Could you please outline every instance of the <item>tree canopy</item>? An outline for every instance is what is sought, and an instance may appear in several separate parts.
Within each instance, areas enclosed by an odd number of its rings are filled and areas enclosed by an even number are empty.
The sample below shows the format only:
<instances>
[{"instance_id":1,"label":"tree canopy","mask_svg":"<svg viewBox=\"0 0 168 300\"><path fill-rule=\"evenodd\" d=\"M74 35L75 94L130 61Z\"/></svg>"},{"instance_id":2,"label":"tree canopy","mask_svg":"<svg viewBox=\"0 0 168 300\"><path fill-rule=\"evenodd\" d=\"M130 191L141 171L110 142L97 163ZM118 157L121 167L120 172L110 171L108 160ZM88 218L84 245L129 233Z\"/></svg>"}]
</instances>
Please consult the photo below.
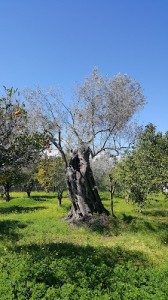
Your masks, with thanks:
<instances>
[{"instance_id":1,"label":"tree canopy","mask_svg":"<svg viewBox=\"0 0 168 300\"><path fill-rule=\"evenodd\" d=\"M41 89L25 91L25 96L30 105L29 114L29 118L31 119L32 127L37 127L46 132L59 151L66 149L76 148L84 144L89 146L92 156L95 156L102 151L106 150L119 151L123 147L134 139L137 132L135 130L135 123L132 119L135 113L145 105L145 98L142 92L140 85L133 79L125 75L123 76L119 74L111 79L107 77L103 78L103 76L99 74L97 69L94 69L90 76L86 78L82 86L77 86L75 94L69 105L63 100L61 95L53 89L49 89L45 92Z\"/></svg>"},{"instance_id":2,"label":"tree canopy","mask_svg":"<svg viewBox=\"0 0 168 300\"><path fill-rule=\"evenodd\" d=\"M45 134L49 140L57 149L60 153L65 164L66 172L66 179L70 197L72 202L72 210L69 216L73 218L83 218L94 213L107 213L101 202L94 179L90 165L89 158L94 157L103 151L110 151L115 155L130 145L134 140L140 128L134 124L133 117L138 110L143 107L145 100L141 87L135 80L126 75L123 76L119 74L111 79L107 76L105 78L99 74L98 70L94 69L90 76L85 79L82 86L77 86L76 92L69 105L64 101L59 93L52 89L50 89L45 92L39 88L35 90L25 90L25 97L29 105L28 114L32 130L37 130ZM71 160L68 160L71 152Z\"/></svg>"}]
</instances>

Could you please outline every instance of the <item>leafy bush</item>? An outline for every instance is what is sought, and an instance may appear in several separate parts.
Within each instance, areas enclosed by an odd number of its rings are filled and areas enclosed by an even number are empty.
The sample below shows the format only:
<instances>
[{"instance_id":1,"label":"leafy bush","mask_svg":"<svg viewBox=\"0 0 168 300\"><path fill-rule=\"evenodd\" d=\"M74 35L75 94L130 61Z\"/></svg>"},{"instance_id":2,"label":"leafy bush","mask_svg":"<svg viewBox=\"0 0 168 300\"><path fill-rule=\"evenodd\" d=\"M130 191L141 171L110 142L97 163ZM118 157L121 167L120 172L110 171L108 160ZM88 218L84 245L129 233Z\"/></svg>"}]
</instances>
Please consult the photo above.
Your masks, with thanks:
<instances>
[{"instance_id":1,"label":"leafy bush","mask_svg":"<svg viewBox=\"0 0 168 300\"><path fill-rule=\"evenodd\" d=\"M122 199L115 201L115 209L117 218L94 218L88 227L81 224L77 226L70 226L62 219L69 208L69 202L64 198L63 206L58 208L57 201L54 194L33 193L31 199L19 198L20 194L13 194L13 199L8 203L0 203L0 212L1 216L0 227L0 300L36 300L40 299L47 300L91 300L112 300L122 299L137 300L145 299L163 300L168 299L167 289L167 278L168 272L165 267L167 262L166 253L167 249L167 225L166 221L167 201L158 196L146 204L141 214L136 213L131 204L126 204ZM101 193L107 208L109 204L108 195Z\"/></svg>"},{"instance_id":2,"label":"leafy bush","mask_svg":"<svg viewBox=\"0 0 168 300\"><path fill-rule=\"evenodd\" d=\"M15 299L24 300L28 299L33 300L41 299L46 300L54 300L59 299L74 300L103 299L101 300L116 299L135 299L159 299L166 300L168 297L168 291L167 280L168 271L164 270L146 269L142 264L146 262L141 259L141 265L137 266L141 256L136 258L134 253L134 261L137 265L132 265L130 253L124 253L122 249L118 248L112 251L102 247L98 249L91 247L81 247L68 244L64 244L56 245L52 244L47 246L41 247L36 246L23 249L18 249L13 253L4 254L1 258L0 265L1 275L0 279L1 289L1 300L10 300Z\"/></svg>"}]
</instances>

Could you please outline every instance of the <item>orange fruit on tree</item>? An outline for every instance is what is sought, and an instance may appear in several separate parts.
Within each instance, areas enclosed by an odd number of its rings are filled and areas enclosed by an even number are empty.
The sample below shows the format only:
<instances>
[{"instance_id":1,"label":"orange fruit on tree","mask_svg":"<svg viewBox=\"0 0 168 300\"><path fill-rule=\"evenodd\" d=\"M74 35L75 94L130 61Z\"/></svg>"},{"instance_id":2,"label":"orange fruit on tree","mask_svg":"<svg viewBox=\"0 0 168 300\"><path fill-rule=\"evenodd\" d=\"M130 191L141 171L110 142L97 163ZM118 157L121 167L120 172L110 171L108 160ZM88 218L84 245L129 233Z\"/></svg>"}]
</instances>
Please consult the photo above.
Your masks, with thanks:
<instances>
[{"instance_id":1,"label":"orange fruit on tree","mask_svg":"<svg viewBox=\"0 0 168 300\"><path fill-rule=\"evenodd\" d=\"M19 110L15 112L15 116L17 116L21 114L21 111Z\"/></svg>"}]
</instances>

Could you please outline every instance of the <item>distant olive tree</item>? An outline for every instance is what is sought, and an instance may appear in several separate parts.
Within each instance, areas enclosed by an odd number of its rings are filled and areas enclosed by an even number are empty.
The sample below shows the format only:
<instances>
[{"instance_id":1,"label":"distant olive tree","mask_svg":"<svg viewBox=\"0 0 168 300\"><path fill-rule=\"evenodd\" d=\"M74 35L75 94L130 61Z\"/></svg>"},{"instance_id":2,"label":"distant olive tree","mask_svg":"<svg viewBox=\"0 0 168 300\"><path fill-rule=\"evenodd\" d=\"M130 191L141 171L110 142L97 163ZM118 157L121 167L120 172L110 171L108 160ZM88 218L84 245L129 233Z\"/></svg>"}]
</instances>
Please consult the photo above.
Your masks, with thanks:
<instances>
[{"instance_id":1,"label":"distant olive tree","mask_svg":"<svg viewBox=\"0 0 168 300\"><path fill-rule=\"evenodd\" d=\"M115 156L111 156L108 152L107 154L102 153L104 154L100 155L94 159L91 160L91 165L93 172L94 177L97 185L98 185L98 189L104 191L108 191L110 196L110 208L112 216L116 216L114 214L114 201L113 203L114 194L116 186L116 182L114 177L113 174L113 169L114 171L116 165L119 158L119 157Z\"/></svg>"},{"instance_id":2,"label":"distant olive tree","mask_svg":"<svg viewBox=\"0 0 168 300\"><path fill-rule=\"evenodd\" d=\"M25 91L25 96L29 105L29 118L32 125L32 129L38 128L39 132L44 132L50 141L60 153L64 162L66 173L66 180L70 198L72 202L72 207L67 218L72 219L83 219L96 213L100 214L104 213L108 215L109 213L102 204L95 182L89 160L90 157L95 157L102 152L107 150L114 154L118 154L133 141L137 132L137 128L132 118L137 111L144 106L145 100L140 86L137 82L126 75L119 75L115 76L111 79L107 77L103 78L95 68L91 75L85 79L83 85L77 87L75 96L69 104L62 100L62 97L52 89L44 92L40 88Z\"/></svg>"}]
</instances>

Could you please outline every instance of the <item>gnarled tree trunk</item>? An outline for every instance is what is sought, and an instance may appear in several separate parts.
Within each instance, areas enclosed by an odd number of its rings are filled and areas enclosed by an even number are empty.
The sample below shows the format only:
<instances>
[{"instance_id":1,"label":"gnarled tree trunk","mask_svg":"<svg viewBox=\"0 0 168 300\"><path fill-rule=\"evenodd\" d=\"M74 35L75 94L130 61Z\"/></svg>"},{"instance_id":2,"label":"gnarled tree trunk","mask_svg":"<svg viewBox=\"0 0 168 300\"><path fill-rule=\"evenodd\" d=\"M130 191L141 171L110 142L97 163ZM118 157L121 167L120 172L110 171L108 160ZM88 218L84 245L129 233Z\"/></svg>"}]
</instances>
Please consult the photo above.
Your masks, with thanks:
<instances>
[{"instance_id":1,"label":"gnarled tree trunk","mask_svg":"<svg viewBox=\"0 0 168 300\"><path fill-rule=\"evenodd\" d=\"M72 206L71 210L68 215L68 219L83 219L96 213L100 214L105 213L103 214L109 215L109 213L104 207L101 201L93 175L90 165L89 158L89 148L81 147L73 156L67 169L66 174L67 182L69 193L70 198L72 202Z\"/></svg>"}]
</instances>

